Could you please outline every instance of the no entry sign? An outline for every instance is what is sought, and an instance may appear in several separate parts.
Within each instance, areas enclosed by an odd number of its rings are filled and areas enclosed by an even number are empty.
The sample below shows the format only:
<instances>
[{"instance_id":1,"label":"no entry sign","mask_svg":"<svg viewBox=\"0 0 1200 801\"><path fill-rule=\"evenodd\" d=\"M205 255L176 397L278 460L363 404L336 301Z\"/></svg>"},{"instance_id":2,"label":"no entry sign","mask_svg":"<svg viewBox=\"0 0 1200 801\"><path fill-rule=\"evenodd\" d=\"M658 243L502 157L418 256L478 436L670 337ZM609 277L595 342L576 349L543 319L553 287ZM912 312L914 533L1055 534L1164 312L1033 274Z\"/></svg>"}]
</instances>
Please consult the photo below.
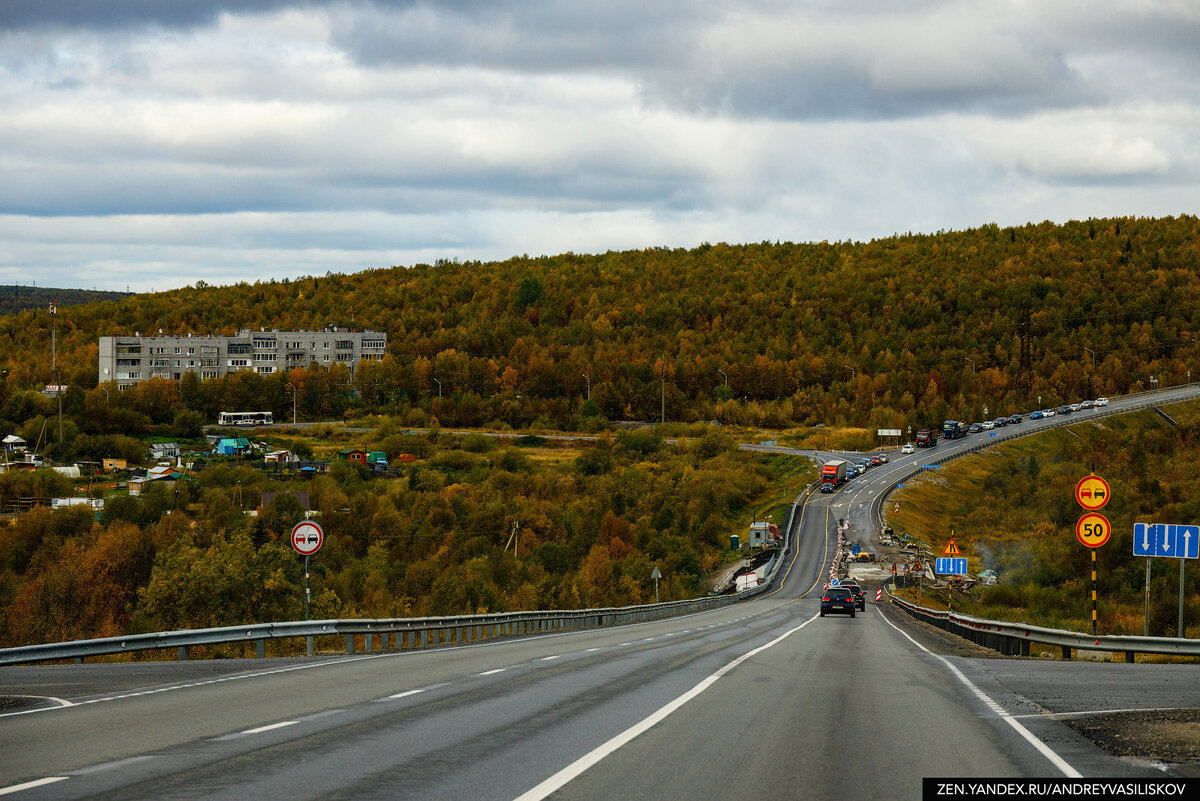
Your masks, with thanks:
<instances>
[{"instance_id":1,"label":"no entry sign","mask_svg":"<svg viewBox=\"0 0 1200 801\"><path fill-rule=\"evenodd\" d=\"M291 545L301 555L309 556L317 552L323 543L323 531L319 524L309 521L304 521L295 525L291 533Z\"/></svg>"}]
</instances>

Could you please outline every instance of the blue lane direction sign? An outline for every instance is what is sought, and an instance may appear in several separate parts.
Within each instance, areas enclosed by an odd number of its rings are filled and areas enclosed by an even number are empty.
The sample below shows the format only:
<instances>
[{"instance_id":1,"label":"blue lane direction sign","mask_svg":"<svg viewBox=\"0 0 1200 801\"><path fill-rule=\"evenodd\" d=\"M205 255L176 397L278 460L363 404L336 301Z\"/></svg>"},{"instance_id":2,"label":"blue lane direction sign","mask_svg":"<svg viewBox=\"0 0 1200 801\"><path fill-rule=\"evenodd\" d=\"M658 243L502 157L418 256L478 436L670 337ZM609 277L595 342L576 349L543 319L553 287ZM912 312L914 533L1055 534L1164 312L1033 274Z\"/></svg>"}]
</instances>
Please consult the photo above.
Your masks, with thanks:
<instances>
[{"instance_id":1,"label":"blue lane direction sign","mask_svg":"<svg viewBox=\"0 0 1200 801\"><path fill-rule=\"evenodd\" d=\"M943 575L966 575L968 571L967 566L967 558L963 557L940 557L935 560L935 573Z\"/></svg>"},{"instance_id":2,"label":"blue lane direction sign","mask_svg":"<svg viewBox=\"0 0 1200 801\"><path fill-rule=\"evenodd\" d=\"M1154 524L1136 523L1133 541L1133 555L1138 556L1168 557L1193 559L1200 558L1200 526L1165 524Z\"/></svg>"}]
</instances>

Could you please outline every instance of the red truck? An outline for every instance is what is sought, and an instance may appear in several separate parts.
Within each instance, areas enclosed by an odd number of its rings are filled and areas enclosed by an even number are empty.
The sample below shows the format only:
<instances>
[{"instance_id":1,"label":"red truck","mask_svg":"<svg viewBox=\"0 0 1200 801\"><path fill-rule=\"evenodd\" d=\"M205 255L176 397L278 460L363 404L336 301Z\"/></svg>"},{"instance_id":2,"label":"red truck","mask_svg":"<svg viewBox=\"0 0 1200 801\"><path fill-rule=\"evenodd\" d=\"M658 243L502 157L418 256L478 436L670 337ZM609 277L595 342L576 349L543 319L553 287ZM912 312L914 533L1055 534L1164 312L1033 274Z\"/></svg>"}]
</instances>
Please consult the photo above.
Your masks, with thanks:
<instances>
[{"instance_id":1,"label":"red truck","mask_svg":"<svg viewBox=\"0 0 1200 801\"><path fill-rule=\"evenodd\" d=\"M831 460L824 463L821 469L821 491L826 493L834 491L846 481L846 469L847 463L843 460Z\"/></svg>"},{"instance_id":2,"label":"red truck","mask_svg":"<svg viewBox=\"0 0 1200 801\"><path fill-rule=\"evenodd\" d=\"M916 447L932 447L936 446L939 432L935 427L931 429L922 429L918 431L916 438Z\"/></svg>"}]
</instances>

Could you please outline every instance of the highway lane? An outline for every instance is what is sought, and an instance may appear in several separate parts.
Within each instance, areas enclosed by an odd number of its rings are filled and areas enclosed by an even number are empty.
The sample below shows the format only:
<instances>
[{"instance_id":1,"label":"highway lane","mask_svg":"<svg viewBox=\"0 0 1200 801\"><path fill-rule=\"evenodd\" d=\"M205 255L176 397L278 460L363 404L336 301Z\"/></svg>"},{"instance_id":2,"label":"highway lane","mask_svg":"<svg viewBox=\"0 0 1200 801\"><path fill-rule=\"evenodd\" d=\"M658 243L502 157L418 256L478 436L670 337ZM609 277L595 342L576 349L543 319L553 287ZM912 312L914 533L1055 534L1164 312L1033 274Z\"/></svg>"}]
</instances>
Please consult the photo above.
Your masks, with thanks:
<instances>
[{"instance_id":1,"label":"highway lane","mask_svg":"<svg viewBox=\"0 0 1200 801\"><path fill-rule=\"evenodd\" d=\"M668 621L407 653L375 654L287 662L230 664L227 673L199 676L192 662L136 667L144 683L125 682L115 691L70 696L71 707L0 717L0 789L53 779L12 794L18 798L496 798L541 797L553 790L568 798L808 796L854 793L864 797L919 797L922 776L1158 775L1155 770L1107 757L1047 713L1106 704L1104 687L1113 685L1105 665L1070 665L1071 671L997 669L990 664L1031 664L1026 661L973 660L930 654L886 621L873 605L855 618L816 618L819 592L831 555L839 504L848 504L856 527L874 492L870 471L856 497L853 482L839 493L815 496L805 505L783 588L761 600ZM0 671L0 690L84 687L97 664ZM1161 705L1162 697L1195 698L1190 672L1156 673L1153 693L1122 682L1121 708ZM875 480L903 464L874 468Z\"/></svg>"}]
</instances>

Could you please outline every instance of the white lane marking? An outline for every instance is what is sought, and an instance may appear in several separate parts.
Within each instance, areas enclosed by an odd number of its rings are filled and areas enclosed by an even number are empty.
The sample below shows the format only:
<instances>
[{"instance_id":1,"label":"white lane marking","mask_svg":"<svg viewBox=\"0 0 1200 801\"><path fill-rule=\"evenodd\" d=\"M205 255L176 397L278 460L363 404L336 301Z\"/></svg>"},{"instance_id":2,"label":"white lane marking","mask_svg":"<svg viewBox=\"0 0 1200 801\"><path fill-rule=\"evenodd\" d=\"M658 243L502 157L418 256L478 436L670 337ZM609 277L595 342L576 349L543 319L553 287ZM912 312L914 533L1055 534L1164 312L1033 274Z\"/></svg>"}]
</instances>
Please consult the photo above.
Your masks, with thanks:
<instances>
[{"instance_id":1,"label":"white lane marking","mask_svg":"<svg viewBox=\"0 0 1200 801\"><path fill-rule=\"evenodd\" d=\"M1045 757L1069 778L1082 778L1082 774L1073 767L1047 745L1034 735L1016 719L985 693L973 684L957 667L944 657L932 652L894 624L884 615L879 616L895 630L927 654L941 661L950 672L960 681L986 706L993 711Z\"/></svg>"},{"instance_id":2,"label":"white lane marking","mask_svg":"<svg viewBox=\"0 0 1200 801\"><path fill-rule=\"evenodd\" d=\"M72 771L72 776L83 776L126 767L143 762L159 758L158 755L140 755L126 758L85 768L80 770Z\"/></svg>"},{"instance_id":3,"label":"white lane marking","mask_svg":"<svg viewBox=\"0 0 1200 801\"><path fill-rule=\"evenodd\" d=\"M558 655L553 655L541 658L539 661L550 661L555 660L561 658L562 654L556 654Z\"/></svg>"},{"instance_id":4,"label":"white lane marking","mask_svg":"<svg viewBox=\"0 0 1200 801\"><path fill-rule=\"evenodd\" d=\"M381 700L388 700L404 698L425 692L427 689L421 688L406 691L391 695Z\"/></svg>"},{"instance_id":5,"label":"white lane marking","mask_svg":"<svg viewBox=\"0 0 1200 801\"><path fill-rule=\"evenodd\" d=\"M246 730L240 733L244 735L251 735L265 732L290 726L295 725L300 721L290 720L266 725Z\"/></svg>"},{"instance_id":6,"label":"white lane marking","mask_svg":"<svg viewBox=\"0 0 1200 801\"><path fill-rule=\"evenodd\" d=\"M0 788L0 795L6 795L58 782L69 778L65 776L59 776L57 777L48 777L3 788Z\"/></svg>"},{"instance_id":7,"label":"white lane marking","mask_svg":"<svg viewBox=\"0 0 1200 801\"><path fill-rule=\"evenodd\" d=\"M1049 712L1012 715L1015 719L1040 718L1048 718L1057 719L1061 718L1084 717L1092 715L1143 712L1171 711L1190 710L1194 707L1153 707L1151 708L1134 708L1095 710L1067 712Z\"/></svg>"},{"instance_id":8,"label":"white lane marking","mask_svg":"<svg viewBox=\"0 0 1200 801\"><path fill-rule=\"evenodd\" d=\"M597 647L593 647L595 648L590 648L585 650L584 653L588 653L595 652L601 650L601 648Z\"/></svg>"},{"instance_id":9,"label":"white lane marking","mask_svg":"<svg viewBox=\"0 0 1200 801\"><path fill-rule=\"evenodd\" d=\"M785 632L777 638L734 659L685 693L662 707L645 719L617 735L516 798L515 801L539 801L546 798L620 748L662 721L706 690L719 679L748 659L778 644L816 619L815 615L802 623Z\"/></svg>"},{"instance_id":10,"label":"white lane marking","mask_svg":"<svg viewBox=\"0 0 1200 801\"><path fill-rule=\"evenodd\" d=\"M506 668L498 668L496 669L490 670L478 673L477 676L486 676L493 675L504 672L508 669Z\"/></svg>"}]
</instances>

